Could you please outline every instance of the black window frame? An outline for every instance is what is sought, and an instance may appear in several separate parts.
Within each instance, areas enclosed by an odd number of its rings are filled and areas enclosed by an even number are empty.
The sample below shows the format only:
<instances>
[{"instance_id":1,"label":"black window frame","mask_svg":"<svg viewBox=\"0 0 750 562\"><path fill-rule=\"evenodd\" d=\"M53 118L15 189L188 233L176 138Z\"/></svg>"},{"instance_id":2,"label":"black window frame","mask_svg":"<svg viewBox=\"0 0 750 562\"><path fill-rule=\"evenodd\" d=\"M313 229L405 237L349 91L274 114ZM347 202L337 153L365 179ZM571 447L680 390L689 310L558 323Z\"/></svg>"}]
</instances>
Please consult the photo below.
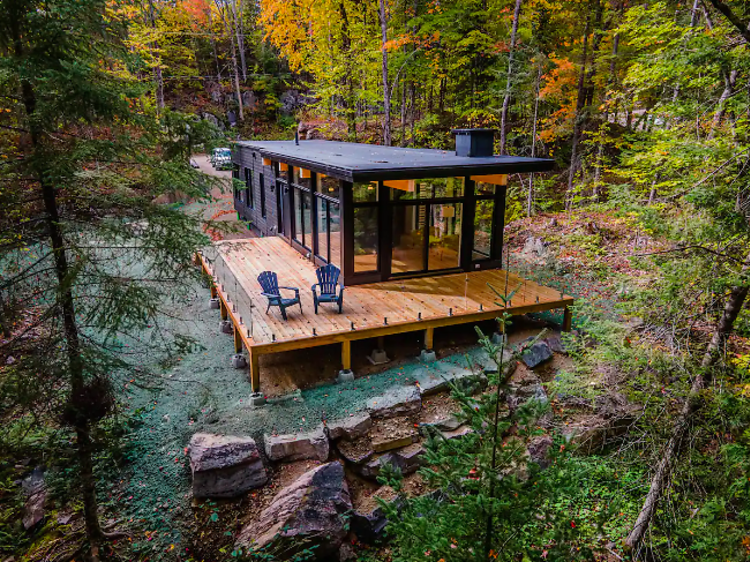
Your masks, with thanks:
<instances>
[{"instance_id":1,"label":"black window frame","mask_svg":"<svg viewBox=\"0 0 750 562\"><path fill-rule=\"evenodd\" d=\"M253 182L254 176L254 170L248 167L244 167L244 174L245 188L244 190L246 194L245 199L247 207L251 209L255 209L254 198Z\"/></svg>"},{"instance_id":2,"label":"black window frame","mask_svg":"<svg viewBox=\"0 0 750 562\"><path fill-rule=\"evenodd\" d=\"M259 181L260 197L261 215L263 219L267 219L266 199L264 174L259 172Z\"/></svg>"}]
</instances>

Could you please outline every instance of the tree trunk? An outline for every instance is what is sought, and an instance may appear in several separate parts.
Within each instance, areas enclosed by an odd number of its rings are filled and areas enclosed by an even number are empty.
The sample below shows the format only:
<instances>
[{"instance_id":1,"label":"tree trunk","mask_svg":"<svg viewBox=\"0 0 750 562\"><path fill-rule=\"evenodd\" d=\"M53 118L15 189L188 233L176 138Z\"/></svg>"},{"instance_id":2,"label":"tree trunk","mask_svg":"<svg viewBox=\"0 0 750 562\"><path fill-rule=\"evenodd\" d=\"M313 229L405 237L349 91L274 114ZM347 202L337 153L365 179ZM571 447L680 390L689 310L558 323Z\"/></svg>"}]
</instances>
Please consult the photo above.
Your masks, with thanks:
<instances>
[{"instance_id":1,"label":"tree trunk","mask_svg":"<svg viewBox=\"0 0 750 562\"><path fill-rule=\"evenodd\" d=\"M604 107L603 126L607 128L609 121L609 109L608 105L610 97L609 93L616 84L617 80L616 73L616 64L619 47L620 34L616 32L613 38L613 43L609 68L609 74L607 80L607 84L603 102ZM601 130L598 145L593 187L593 200L598 203L600 196L601 171L604 151L604 136L605 130ZM624 8L625 0L621 0L619 7L619 15L621 18Z\"/></svg>"},{"instance_id":2,"label":"tree trunk","mask_svg":"<svg viewBox=\"0 0 750 562\"><path fill-rule=\"evenodd\" d=\"M216 65L217 77L217 81L220 82L222 81L221 69L219 61L215 38L213 31L212 12L210 5L207 5L207 17L209 29L209 34L214 60Z\"/></svg>"},{"instance_id":3,"label":"tree trunk","mask_svg":"<svg viewBox=\"0 0 750 562\"><path fill-rule=\"evenodd\" d=\"M247 82L246 46L245 48L243 21L243 4L242 0L238 0L233 4L233 8L236 36L240 59L241 72L243 83Z\"/></svg>"},{"instance_id":4,"label":"tree trunk","mask_svg":"<svg viewBox=\"0 0 750 562\"><path fill-rule=\"evenodd\" d=\"M626 549L635 550L639 546L654 514L658 501L669 478L672 466L688 427L691 416L696 407L700 393L711 379L709 370L718 359L728 336L731 332L748 294L748 286L736 286L731 291L724 308L723 312L701 362L701 372L696 376L686 399L674 428L673 433L659 461L641 510L631 531L625 541ZM746 259L742 269L742 274L746 274L750 268L750 254Z\"/></svg>"},{"instance_id":5,"label":"tree trunk","mask_svg":"<svg viewBox=\"0 0 750 562\"><path fill-rule=\"evenodd\" d=\"M725 87L721 95L717 104L717 110L713 120L712 127L708 139L714 138L715 134L721 123L726 112L726 102L734 91L738 74L737 70L731 70L728 74L724 73L724 77Z\"/></svg>"},{"instance_id":6,"label":"tree trunk","mask_svg":"<svg viewBox=\"0 0 750 562\"><path fill-rule=\"evenodd\" d=\"M385 4L385 0L379 0L379 15L381 30L382 77L383 87L384 116L383 125L383 143L386 147L391 145L391 134L390 111L391 95L388 77L388 55L386 46L387 42L387 27L388 23Z\"/></svg>"},{"instance_id":7,"label":"tree trunk","mask_svg":"<svg viewBox=\"0 0 750 562\"><path fill-rule=\"evenodd\" d=\"M590 25L590 15L587 15L582 44L581 67L578 79L576 108L574 118L574 128L572 142L571 157L567 189L565 205L566 210L571 210L573 202L573 183L577 167L579 139L581 135L582 123L583 118L582 114L585 100L585 81L588 52L588 37Z\"/></svg>"},{"instance_id":8,"label":"tree trunk","mask_svg":"<svg viewBox=\"0 0 750 562\"><path fill-rule=\"evenodd\" d=\"M219 4L220 0L216 0L218 9L223 21L226 34L230 40L233 71L233 80L238 106L238 117L240 121L244 121L244 113L239 78L239 69L237 51L235 40L235 36L228 20L227 15L221 8Z\"/></svg>"},{"instance_id":9,"label":"tree trunk","mask_svg":"<svg viewBox=\"0 0 750 562\"><path fill-rule=\"evenodd\" d=\"M533 116L532 131L531 154L532 159L536 156L536 145L537 129L538 113L540 98L540 86L542 75L542 65L540 61L534 87L535 95L534 111ZM534 175L532 172L529 176L529 187L527 197L526 211L529 218L533 213L534 187Z\"/></svg>"},{"instance_id":10,"label":"tree trunk","mask_svg":"<svg viewBox=\"0 0 750 562\"><path fill-rule=\"evenodd\" d=\"M522 0L516 0L515 5L510 39L508 65L506 83L506 88L501 112L500 139L500 155L506 154L507 133L506 129L508 112L510 103L513 72L513 65L517 35L519 21L522 4Z\"/></svg>"},{"instance_id":11,"label":"tree trunk","mask_svg":"<svg viewBox=\"0 0 750 562\"><path fill-rule=\"evenodd\" d=\"M151 47L152 55L155 59L157 61L154 67L154 76L156 84L156 96L157 114L160 115L165 107L164 98L164 85L159 50L159 42L155 39L151 41ZM156 20L153 0L149 0L149 13L148 15L152 33L156 34Z\"/></svg>"}]
</instances>

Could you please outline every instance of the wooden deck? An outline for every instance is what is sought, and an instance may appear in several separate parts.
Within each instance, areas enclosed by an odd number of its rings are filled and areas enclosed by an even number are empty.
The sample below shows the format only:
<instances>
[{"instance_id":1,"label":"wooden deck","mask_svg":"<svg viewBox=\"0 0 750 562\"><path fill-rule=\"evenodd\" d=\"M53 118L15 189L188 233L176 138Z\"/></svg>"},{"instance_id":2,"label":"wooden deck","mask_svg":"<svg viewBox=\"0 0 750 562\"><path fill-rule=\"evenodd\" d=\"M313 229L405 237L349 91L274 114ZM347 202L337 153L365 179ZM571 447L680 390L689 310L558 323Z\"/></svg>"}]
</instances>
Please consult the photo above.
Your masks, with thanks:
<instances>
[{"instance_id":1,"label":"wooden deck","mask_svg":"<svg viewBox=\"0 0 750 562\"><path fill-rule=\"evenodd\" d=\"M220 298L222 318L233 322L237 352L244 345L248 353L252 386L256 391L260 386L258 355L342 343L342 369L350 369L350 341L416 331L425 331L425 349L431 349L433 329L451 325L473 323L498 317L502 310L514 315L561 308L565 309L565 330L570 328L569 306L575 301L572 297L501 270L489 270L392 281L345 288L343 314L338 314L335 305L321 305L318 314L314 314L311 286L316 282L314 265L279 237L218 242L215 246L219 256L212 260L200 258L203 269L214 278L216 286L211 293ZM287 309L289 321L283 321L277 307L265 314L267 303L255 278L266 269L278 273L279 285L299 287L303 312L297 306ZM499 299L490 286L504 294L507 282L507 292L516 291L507 307L498 306Z\"/></svg>"}]
</instances>

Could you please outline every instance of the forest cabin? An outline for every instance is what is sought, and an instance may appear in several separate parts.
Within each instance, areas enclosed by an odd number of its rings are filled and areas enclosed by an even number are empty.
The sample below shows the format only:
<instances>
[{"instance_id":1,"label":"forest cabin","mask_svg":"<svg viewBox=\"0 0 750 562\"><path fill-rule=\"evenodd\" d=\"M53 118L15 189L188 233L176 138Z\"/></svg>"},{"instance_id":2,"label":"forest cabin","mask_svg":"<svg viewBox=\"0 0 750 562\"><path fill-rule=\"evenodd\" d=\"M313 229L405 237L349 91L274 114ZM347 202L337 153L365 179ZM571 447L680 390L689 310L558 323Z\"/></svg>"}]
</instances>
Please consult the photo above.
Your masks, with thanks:
<instances>
[{"instance_id":1,"label":"forest cabin","mask_svg":"<svg viewBox=\"0 0 750 562\"><path fill-rule=\"evenodd\" d=\"M235 192L235 209L262 236L278 235L317 265L331 263L340 268L345 286L421 276L501 268L507 174L550 171L553 160L493 155L493 129L461 129L452 131L456 137L456 151L405 148L321 140L295 141L237 142L234 151L234 177L244 182L245 188Z\"/></svg>"},{"instance_id":2,"label":"forest cabin","mask_svg":"<svg viewBox=\"0 0 750 562\"><path fill-rule=\"evenodd\" d=\"M381 352L385 336L420 331L424 333L423 348L430 358L435 328L495 319L505 310L513 315L564 308L564 329L570 327L572 297L502 270L504 215L508 174L549 171L553 160L492 155L493 131L489 129L455 130L456 151L416 149L318 140L294 141L248 141L236 143L233 154L235 184L234 206L259 237L218 242L200 257L202 265L215 282L212 292L228 331L234 332L236 366L244 367L243 346L247 352L253 391L260 390L260 355L333 344L341 344L341 377L351 376L351 341L374 338ZM316 268L331 263L340 270L339 283L346 289L341 310L325 306L316 314L311 286L317 281ZM298 288L295 304L288 312L269 310L257 277L266 270L278 274L278 285ZM493 287L513 295L507 303L501 303Z\"/></svg>"}]
</instances>

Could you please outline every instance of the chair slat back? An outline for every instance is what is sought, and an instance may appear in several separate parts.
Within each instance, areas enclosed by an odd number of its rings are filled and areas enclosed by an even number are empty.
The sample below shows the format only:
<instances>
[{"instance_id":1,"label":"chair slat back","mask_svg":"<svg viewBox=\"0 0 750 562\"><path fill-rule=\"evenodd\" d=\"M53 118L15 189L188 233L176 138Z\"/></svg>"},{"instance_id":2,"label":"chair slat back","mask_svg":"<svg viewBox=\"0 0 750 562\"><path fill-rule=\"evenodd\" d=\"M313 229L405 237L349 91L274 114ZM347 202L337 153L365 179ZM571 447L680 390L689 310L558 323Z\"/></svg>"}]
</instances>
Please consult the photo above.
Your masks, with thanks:
<instances>
[{"instance_id":1,"label":"chair slat back","mask_svg":"<svg viewBox=\"0 0 750 562\"><path fill-rule=\"evenodd\" d=\"M321 294L335 294L340 272L339 268L331 264L324 265L316 270L319 285L321 288Z\"/></svg>"},{"instance_id":2,"label":"chair slat back","mask_svg":"<svg viewBox=\"0 0 750 562\"><path fill-rule=\"evenodd\" d=\"M275 295L280 295L278 284L277 273L269 271L264 271L259 275L257 279L262 288L264 293Z\"/></svg>"}]
</instances>

